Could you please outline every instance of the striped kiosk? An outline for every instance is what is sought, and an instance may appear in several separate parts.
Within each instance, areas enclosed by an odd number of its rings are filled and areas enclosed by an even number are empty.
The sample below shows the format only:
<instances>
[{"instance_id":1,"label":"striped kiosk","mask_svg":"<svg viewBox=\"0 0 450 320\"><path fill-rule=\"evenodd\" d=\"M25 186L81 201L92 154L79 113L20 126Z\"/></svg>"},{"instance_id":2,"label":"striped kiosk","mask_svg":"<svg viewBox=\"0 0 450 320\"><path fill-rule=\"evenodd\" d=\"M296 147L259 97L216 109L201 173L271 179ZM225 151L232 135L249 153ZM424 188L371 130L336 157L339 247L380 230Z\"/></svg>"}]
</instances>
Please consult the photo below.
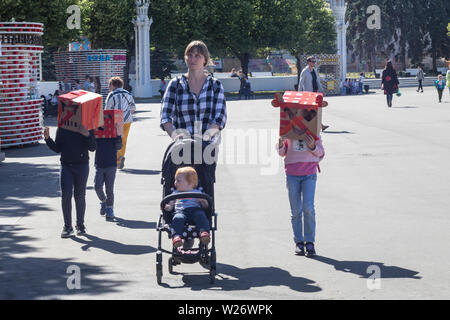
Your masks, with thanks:
<instances>
[{"instance_id":1,"label":"striped kiosk","mask_svg":"<svg viewBox=\"0 0 450 320\"><path fill-rule=\"evenodd\" d=\"M0 137L1 147L22 146L28 144L34 144L42 140L42 99L39 99L37 82L40 77L41 64L40 55L43 51L42 38L44 26L40 23L24 22L0 22Z\"/></svg>"}]
</instances>

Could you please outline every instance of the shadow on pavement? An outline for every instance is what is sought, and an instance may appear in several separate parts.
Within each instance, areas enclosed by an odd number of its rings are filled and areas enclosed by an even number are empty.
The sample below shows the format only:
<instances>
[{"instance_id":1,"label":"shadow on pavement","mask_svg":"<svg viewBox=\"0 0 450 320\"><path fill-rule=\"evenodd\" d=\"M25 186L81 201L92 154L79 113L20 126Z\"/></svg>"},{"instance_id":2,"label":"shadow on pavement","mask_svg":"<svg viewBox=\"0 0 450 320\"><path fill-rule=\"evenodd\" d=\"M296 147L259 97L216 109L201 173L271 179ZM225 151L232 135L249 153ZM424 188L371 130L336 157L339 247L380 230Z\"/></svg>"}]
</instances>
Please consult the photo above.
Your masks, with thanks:
<instances>
[{"instance_id":1,"label":"shadow on pavement","mask_svg":"<svg viewBox=\"0 0 450 320\"><path fill-rule=\"evenodd\" d=\"M327 130L322 133L327 134L355 134L354 132L344 131L333 131Z\"/></svg>"},{"instance_id":2,"label":"shadow on pavement","mask_svg":"<svg viewBox=\"0 0 450 320\"><path fill-rule=\"evenodd\" d=\"M300 292L311 293L318 292L322 290L319 286L315 285L315 282L306 278L292 276L288 271L275 267L255 267L243 269L230 265L218 263L217 268L217 274L215 284L209 284L209 273L201 274L189 274L177 273L183 275L182 280L184 283L184 287L189 287L193 290L212 290L235 291L248 290L256 287L277 286L284 286L288 287L292 290ZM178 287L172 287L164 283L161 286L168 288L180 288Z\"/></svg>"},{"instance_id":3,"label":"shadow on pavement","mask_svg":"<svg viewBox=\"0 0 450 320\"><path fill-rule=\"evenodd\" d=\"M80 237L72 237L71 239L76 242L84 245L80 248L84 251L87 251L91 248L95 248L103 250L109 252L113 254L130 255L138 255L156 252L156 249L151 246L147 245L127 245L116 241L99 238L95 236L87 234L87 235ZM87 238L88 240L83 239Z\"/></svg>"},{"instance_id":4,"label":"shadow on pavement","mask_svg":"<svg viewBox=\"0 0 450 320\"><path fill-rule=\"evenodd\" d=\"M116 217L115 216L114 222L119 226L128 228L133 229L156 229L156 222L148 222L144 221L128 220L122 218Z\"/></svg>"},{"instance_id":5,"label":"shadow on pavement","mask_svg":"<svg viewBox=\"0 0 450 320\"><path fill-rule=\"evenodd\" d=\"M161 174L161 171L155 170L136 169L135 169L130 169L126 168L119 171L127 174L144 175L157 175Z\"/></svg>"},{"instance_id":6,"label":"shadow on pavement","mask_svg":"<svg viewBox=\"0 0 450 320\"><path fill-rule=\"evenodd\" d=\"M10 217L25 216L37 211L51 211L50 207L40 204L33 203L33 198L39 197L48 198L60 196L59 191L59 167L37 164L14 162L6 162L0 168L1 181L0 186L0 217Z\"/></svg>"},{"instance_id":7,"label":"shadow on pavement","mask_svg":"<svg viewBox=\"0 0 450 320\"><path fill-rule=\"evenodd\" d=\"M121 286L126 285L127 281L117 280L113 280L114 274L106 271L101 267L89 264L76 262L69 259L42 258L40 257L26 257L14 256L20 254L22 255L31 252L36 252L40 249L29 246L28 243L31 243L37 239L19 234L26 229L12 225L0 225L0 299L49 299L54 298L59 299L76 298L78 294L95 296L99 294L119 292ZM69 290L67 284L73 284L73 272L68 272L68 268L73 265L79 267L81 276L80 289Z\"/></svg>"},{"instance_id":8,"label":"shadow on pavement","mask_svg":"<svg viewBox=\"0 0 450 320\"><path fill-rule=\"evenodd\" d=\"M55 156L59 158L60 155L49 149L45 142L39 142L41 143L30 145L26 145L22 147L12 147L1 151L5 153L6 158L33 158L42 157Z\"/></svg>"},{"instance_id":9,"label":"shadow on pavement","mask_svg":"<svg viewBox=\"0 0 450 320\"><path fill-rule=\"evenodd\" d=\"M421 279L422 277L417 275L419 272L395 266L385 266L384 263L378 262L356 261L339 261L334 259L321 256L315 256L313 259L318 261L324 263L328 264L332 266L338 271L346 272L351 273L358 275L362 278L367 278L373 274L372 272L367 272L368 267L374 265L380 267L380 278L400 278Z\"/></svg>"},{"instance_id":10,"label":"shadow on pavement","mask_svg":"<svg viewBox=\"0 0 450 320\"><path fill-rule=\"evenodd\" d=\"M156 117L134 117L133 122L137 122L151 119L156 119Z\"/></svg>"},{"instance_id":11,"label":"shadow on pavement","mask_svg":"<svg viewBox=\"0 0 450 320\"><path fill-rule=\"evenodd\" d=\"M401 106L399 107L393 106L390 108L398 108L403 109L403 108L407 109L414 108L419 108L415 106Z\"/></svg>"}]
</instances>

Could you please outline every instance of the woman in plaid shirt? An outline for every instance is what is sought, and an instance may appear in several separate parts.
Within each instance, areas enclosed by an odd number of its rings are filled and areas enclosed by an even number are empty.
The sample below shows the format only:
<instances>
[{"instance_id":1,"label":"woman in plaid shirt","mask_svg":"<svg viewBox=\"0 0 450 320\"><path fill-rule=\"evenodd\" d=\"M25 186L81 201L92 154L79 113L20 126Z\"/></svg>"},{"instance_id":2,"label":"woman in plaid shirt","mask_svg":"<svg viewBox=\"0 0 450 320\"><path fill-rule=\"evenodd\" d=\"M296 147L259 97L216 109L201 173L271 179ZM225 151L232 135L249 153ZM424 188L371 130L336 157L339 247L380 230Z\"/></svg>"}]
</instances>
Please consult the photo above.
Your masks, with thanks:
<instances>
[{"instance_id":1,"label":"woman in plaid shirt","mask_svg":"<svg viewBox=\"0 0 450 320\"><path fill-rule=\"evenodd\" d=\"M193 136L202 135L203 140L208 140L225 127L226 121L226 103L222 84L216 79L204 73L204 67L208 65L210 61L210 57L209 52L205 44L201 41L192 41L187 47L185 51L185 61L188 67L188 73L173 79L169 83L163 98L160 124L162 129L174 140L181 135L186 135Z\"/></svg>"}]
</instances>

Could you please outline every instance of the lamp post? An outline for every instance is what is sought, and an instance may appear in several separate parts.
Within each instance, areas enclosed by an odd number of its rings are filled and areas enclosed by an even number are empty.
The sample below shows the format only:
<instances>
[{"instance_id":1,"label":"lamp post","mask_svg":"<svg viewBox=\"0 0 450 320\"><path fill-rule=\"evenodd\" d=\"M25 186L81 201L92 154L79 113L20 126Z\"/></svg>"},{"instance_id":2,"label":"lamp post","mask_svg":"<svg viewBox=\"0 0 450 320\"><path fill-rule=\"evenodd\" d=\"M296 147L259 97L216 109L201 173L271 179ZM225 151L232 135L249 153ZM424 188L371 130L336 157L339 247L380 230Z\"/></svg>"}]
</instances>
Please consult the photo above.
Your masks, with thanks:
<instances>
[{"instance_id":1,"label":"lamp post","mask_svg":"<svg viewBox=\"0 0 450 320\"><path fill-rule=\"evenodd\" d=\"M347 55L346 36L346 32L349 24L345 22L345 16L347 5L344 0L328 0L327 2L329 3L335 17L336 21L335 26L336 24L337 38L337 53L340 57L340 62L341 80L345 80L347 71Z\"/></svg>"},{"instance_id":2,"label":"lamp post","mask_svg":"<svg viewBox=\"0 0 450 320\"><path fill-rule=\"evenodd\" d=\"M136 55L136 80L135 97L140 98L152 98L152 92L150 66L150 27L153 22L152 18L148 19L148 9L150 4L150 0L135 0L137 12L137 18L132 20L135 27Z\"/></svg>"}]
</instances>

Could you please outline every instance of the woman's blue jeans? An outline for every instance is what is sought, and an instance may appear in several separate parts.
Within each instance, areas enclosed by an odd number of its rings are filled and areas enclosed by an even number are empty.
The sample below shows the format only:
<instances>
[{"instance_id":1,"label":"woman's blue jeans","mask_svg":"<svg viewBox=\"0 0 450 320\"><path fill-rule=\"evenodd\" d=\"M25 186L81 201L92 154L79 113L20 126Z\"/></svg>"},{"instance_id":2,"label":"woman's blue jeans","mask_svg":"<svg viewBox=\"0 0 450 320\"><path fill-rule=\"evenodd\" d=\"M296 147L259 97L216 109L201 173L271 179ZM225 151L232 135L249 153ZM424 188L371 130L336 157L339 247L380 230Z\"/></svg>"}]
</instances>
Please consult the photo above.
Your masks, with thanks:
<instances>
[{"instance_id":1,"label":"woman's blue jeans","mask_svg":"<svg viewBox=\"0 0 450 320\"><path fill-rule=\"evenodd\" d=\"M291 210L291 220L294 236L294 243L305 242L315 242L315 232L316 226L314 202L317 176L315 173L314 175L300 176L293 176L287 175L286 182Z\"/></svg>"}]
</instances>

